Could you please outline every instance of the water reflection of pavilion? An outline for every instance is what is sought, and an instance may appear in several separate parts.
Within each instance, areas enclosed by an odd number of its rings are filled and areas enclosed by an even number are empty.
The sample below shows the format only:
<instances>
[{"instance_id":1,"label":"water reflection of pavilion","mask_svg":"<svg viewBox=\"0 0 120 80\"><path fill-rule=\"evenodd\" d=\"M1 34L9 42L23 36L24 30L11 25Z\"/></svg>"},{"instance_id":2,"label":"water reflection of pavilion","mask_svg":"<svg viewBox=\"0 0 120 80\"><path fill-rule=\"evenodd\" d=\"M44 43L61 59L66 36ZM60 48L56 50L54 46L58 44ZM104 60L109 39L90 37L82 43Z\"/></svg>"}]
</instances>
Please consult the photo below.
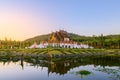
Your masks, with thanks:
<instances>
[{"instance_id":1,"label":"water reflection of pavilion","mask_svg":"<svg viewBox=\"0 0 120 80\"><path fill-rule=\"evenodd\" d=\"M62 75L66 74L72 67L71 65L73 65L69 62L61 62L57 63L49 64L48 69L48 74L53 73L59 74ZM73 68L74 68L74 67L73 66Z\"/></svg>"}]
</instances>

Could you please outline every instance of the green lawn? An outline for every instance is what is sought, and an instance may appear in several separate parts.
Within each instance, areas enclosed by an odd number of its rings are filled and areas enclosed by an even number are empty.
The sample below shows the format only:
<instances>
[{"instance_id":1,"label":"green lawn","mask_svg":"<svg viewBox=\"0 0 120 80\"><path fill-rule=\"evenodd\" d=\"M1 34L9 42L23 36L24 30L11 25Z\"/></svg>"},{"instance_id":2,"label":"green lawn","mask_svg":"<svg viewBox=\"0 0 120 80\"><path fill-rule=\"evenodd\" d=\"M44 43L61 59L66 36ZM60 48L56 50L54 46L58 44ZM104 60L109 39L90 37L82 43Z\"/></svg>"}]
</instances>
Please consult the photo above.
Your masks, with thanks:
<instances>
[{"instance_id":1,"label":"green lawn","mask_svg":"<svg viewBox=\"0 0 120 80\"><path fill-rule=\"evenodd\" d=\"M95 55L100 54L109 55L120 56L120 50L118 49L71 49L65 48L67 49L61 48L47 48L45 49L0 49L0 54L7 54L5 53L10 54L16 53L19 54L49 54L47 53L54 54L78 54L85 55L83 54L88 55Z\"/></svg>"}]
</instances>

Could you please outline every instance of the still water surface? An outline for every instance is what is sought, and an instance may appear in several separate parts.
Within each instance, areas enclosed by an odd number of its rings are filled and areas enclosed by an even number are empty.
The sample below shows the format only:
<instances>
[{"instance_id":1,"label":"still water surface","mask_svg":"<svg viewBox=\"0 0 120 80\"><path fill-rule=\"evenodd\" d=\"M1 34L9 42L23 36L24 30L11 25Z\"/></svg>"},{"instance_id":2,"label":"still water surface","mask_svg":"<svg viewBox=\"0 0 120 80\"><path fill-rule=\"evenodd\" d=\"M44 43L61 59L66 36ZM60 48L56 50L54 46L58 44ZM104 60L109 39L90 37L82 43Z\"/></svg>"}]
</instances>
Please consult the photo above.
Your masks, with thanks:
<instances>
[{"instance_id":1,"label":"still water surface","mask_svg":"<svg viewBox=\"0 0 120 80\"><path fill-rule=\"evenodd\" d=\"M0 80L120 80L120 59L118 58L106 57L108 58L86 58L72 59L63 60L52 62L51 62L44 60L35 60L37 59L25 60L11 61L9 60L1 59L0 64Z\"/></svg>"}]
</instances>

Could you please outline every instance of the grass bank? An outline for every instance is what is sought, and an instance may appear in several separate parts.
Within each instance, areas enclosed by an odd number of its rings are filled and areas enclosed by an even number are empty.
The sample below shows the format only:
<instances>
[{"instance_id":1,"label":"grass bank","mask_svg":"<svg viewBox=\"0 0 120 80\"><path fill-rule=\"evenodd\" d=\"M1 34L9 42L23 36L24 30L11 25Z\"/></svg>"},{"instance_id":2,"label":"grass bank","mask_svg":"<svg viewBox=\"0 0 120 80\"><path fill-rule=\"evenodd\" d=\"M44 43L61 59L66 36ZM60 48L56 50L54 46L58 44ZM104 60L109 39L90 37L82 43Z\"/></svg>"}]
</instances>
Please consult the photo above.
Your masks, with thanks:
<instances>
[{"instance_id":1,"label":"grass bank","mask_svg":"<svg viewBox=\"0 0 120 80\"><path fill-rule=\"evenodd\" d=\"M9 54L10 55L15 54L19 55L23 54L30 55L36 54L37 55L47 55L49 53L53 55L78 55L91 56L100 55L115 56L120 56L120 50L118 49L70 49L66 48L68 49L58 48L47 48L45 49L0 49L0 54L4 54L2 55Z\"/></svg>"}]
</instances>

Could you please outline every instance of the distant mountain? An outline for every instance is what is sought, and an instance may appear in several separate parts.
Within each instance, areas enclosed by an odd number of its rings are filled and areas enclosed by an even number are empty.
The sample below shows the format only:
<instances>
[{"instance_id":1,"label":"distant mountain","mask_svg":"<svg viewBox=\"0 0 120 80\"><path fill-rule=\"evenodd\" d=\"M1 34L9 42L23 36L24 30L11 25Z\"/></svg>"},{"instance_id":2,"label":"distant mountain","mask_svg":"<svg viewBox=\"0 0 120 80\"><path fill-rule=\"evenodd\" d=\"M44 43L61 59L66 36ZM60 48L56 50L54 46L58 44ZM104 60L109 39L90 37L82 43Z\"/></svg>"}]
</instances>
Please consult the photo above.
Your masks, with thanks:
<instances>
[{"instance_id":1,"label":"distant mountain","mask_svg":"<svg viewBox=\"0 0 120 80\"><path fill-rule=\"evenodd\" d=\"M43 35L35 36L35 37L24 40L24 42L32 42L37 41L35 42L40 41L48 41L49 37L50 39L51 34L45 34L47 35ZM71 33L67 33L70 35L71 39L75 41L85 39L89 38L88 37L84 36L81 36L77 34Z\"/></svg>"},{"instance_id":2,"label":"distant mountain","mask_svg":"<svg viewBox=\"0 0 120 80\"><path fill-rule=\"evenodd\" d=\"M116 42L116 41L120 40L120 34L113 35L109 35L103 36L105 35L95 36L90 36L92 37L88 36L83 36L76 34L72 33L68 33L71 39L71 40L76 41L82 42L83 41L87 41L91 42L98 41L99 42L103 37L105 42L106 39L106 41L110 41L111 40ZM48 39L50 39L52 33L48 34L36 36L35 37L24 40L23 42L37 42L44 41L48 41Z\"/></svg>"},{"instance_id":3,"label":"distant mountain","mask_svg":"<svg viewBox=\"0 0 120 80\"><path fill-rule=\"evenodd\" d=\"M41 41L47 41L50 36L50 34L47 34L43 35L35 36L35 37L24 40L24 42L28 42Z\"/></svg>"}]
</instances>

